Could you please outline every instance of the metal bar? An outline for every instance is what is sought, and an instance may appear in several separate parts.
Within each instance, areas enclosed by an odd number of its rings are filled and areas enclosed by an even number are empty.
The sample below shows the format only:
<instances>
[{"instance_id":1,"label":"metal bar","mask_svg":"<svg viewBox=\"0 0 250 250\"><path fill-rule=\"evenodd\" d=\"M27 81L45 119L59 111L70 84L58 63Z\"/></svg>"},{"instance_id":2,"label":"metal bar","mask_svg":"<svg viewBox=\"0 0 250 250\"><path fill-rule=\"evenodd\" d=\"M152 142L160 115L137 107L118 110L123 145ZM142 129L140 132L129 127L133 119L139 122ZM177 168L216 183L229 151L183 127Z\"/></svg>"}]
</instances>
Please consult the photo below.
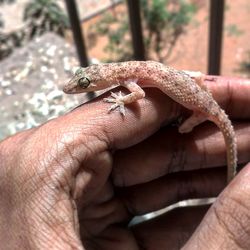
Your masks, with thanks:
<instances>
[{"instance_id":1,"label":"metal bar","mask_svg":"<svg viewBox=\"0 0 250 250\"><path fill-rule=\"evenodd\" d=\"M130 25L132 37L133 46L134 54L134 59L137 60L145 60L145 50L143 40L142 28L141 24L140 9L140 1L138 0L127 0L127 3L129 14Z\"/></svg>"},{"instance_id":2,"label":"metal bar","mask_svg":"<svg viewBox=\"0 0 250 250\"><path fill-rule=\"evenodd\" d=\"M222 44L224 13L224 0L210 0L210 16L209 37L209 55L208 70L208 74L216 75L220 75L221 66Z\"/></svg>"},{"instance_id":3,"label":"metal bar","mask_svg":"<svg viewBox=\"0 0 250 250\"><path fill-rule=\"evenodd\" d=\"M75 0L65 0L66 5L68 14L70 21L74 39L77 51L77 53L79 60L81 66L84 67L88 66L88 58L85 44L83 36L83 31L81 28L79 17Z\"/></svg>"}]
</instances>

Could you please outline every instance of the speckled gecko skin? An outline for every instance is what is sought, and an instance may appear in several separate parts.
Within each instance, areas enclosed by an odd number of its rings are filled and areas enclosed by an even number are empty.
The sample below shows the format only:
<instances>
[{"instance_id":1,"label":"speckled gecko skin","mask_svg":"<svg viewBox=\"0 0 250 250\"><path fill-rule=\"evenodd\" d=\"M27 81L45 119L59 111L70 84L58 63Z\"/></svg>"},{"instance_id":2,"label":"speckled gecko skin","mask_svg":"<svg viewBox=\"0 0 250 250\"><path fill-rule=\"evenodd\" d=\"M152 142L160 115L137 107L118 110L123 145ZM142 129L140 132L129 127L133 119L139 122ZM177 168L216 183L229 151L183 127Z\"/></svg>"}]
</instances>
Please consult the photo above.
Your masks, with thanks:
<instances>
[{"instance_id":1,"label":"speckled gecko skin","mask_svg":"<svg viewBox=\"0 0 250 250\"><path fill-rule=\"evenodd\" d=\"M188 73L184 71L180 71L157 62L153 61L127 61L129 62L98 64L92 65L86 68L79 68L72 79L64 87L64 92L70 94L87 92L106 89L106 88L120 85L126 87L131 93L124 96L121 93L117 94L111 92L111 98L105 98L104 101L113 103L110 110L118 108L123 115L125 115L125 110L124 105L143 98L145 94L142 88L147 87L154 87L159 89L174 100L188 109L192 110L193 114L179 127L179 132L182 133L190 132L196 126L206 120L214 122L219 128L223 134L225 140L227 151L227 156L228 172L227 179L229 183L235 175L237 166L237 152L235 132L228 117L213 98L211 94L206 88L202 81L202 77L196 76Z\"/></svg>"}]
</instances>

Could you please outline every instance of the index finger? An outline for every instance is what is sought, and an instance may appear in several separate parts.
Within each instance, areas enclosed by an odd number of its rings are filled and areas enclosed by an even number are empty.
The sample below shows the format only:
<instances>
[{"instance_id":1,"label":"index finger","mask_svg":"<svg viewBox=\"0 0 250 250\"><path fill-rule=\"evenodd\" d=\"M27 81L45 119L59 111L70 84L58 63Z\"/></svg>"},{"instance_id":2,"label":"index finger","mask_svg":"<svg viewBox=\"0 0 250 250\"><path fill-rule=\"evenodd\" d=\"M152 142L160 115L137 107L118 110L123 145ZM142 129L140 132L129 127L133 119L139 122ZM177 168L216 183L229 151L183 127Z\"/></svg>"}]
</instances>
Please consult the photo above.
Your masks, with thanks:
<instances>
[{"instance_id":1,"label":"index finger","mask_svg":"<svg viewBox=\"0 0 250 250\"><path fill-rule=\"evenodd\" d=\"M64 122L62 122L64 127L63 130L67 133L73 133L82 137L82 133L94 136L106 144L107 148L120 149L131 146L141 141L159 129L163 124L168 123L180 115L181 108L178 104L174 102L160 91L156 89L147 90L147 97L140 100L135 103L126 106L126 114L124 117L117 111L108 112L110 104L103 102L103 98L110 94L106 93L96 99L77 108L63 117Z\"/></svg>"}]
</instances>

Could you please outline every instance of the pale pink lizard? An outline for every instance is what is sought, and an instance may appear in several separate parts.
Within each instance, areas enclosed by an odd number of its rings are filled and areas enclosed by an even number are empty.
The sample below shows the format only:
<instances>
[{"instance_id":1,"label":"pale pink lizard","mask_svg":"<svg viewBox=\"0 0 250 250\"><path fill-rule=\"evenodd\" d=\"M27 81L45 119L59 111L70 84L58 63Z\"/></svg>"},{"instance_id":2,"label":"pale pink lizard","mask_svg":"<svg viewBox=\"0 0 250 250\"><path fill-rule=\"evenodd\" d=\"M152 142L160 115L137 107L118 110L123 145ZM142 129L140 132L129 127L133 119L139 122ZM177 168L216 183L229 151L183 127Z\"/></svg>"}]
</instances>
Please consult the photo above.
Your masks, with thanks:
<instances>
[{"instance_id":1,"label":"pale pink lizard","mask_svg":"<svg viewBox=\"0 0 250 250\"><path fill-rule=\"evenodd\" d=\"M237 164L237 150L235 133L230 120L214 99L203 83L202 73L197 72L189 73L184 71L180 71L164 65L160 63L152 61L129 61L127 62L115 63L97 64L84 68L79 68L72 79L64 87L64 92L70 94L102 90L110 87L119 85L127 88L131 93L124 96L121 93L117 94L111 92L111 98L105 98L104 101L114 103L109 109L112 110L119 108L121 113L125 116L125 110L124 105L138 100L145 97L145 93L142 88L147 87L154 87L159 89L178 103L194 112L189 118L185 120L179 128L180 133L192 132L192 128L206 120L214 122L220 129L223 134L225 140L227 151L227 161L228 169L227 178L228 182L235 176Z\"/></svg>"}]
</instances>

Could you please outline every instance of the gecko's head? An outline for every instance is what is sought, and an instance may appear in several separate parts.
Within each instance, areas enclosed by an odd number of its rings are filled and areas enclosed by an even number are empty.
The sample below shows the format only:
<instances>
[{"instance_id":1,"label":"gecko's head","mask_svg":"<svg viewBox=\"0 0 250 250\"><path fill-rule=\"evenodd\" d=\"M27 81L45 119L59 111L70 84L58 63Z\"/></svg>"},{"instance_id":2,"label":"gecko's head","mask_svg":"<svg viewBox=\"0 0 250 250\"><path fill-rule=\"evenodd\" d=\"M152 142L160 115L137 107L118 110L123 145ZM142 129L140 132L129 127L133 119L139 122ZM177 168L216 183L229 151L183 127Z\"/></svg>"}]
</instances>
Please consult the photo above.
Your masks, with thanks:
<instances>
[{"instance_id":1,"label":"gecko's head","mask_svg":"<svg viewBox=\"0 0 250 250\"><path fill-rule=\"evenodd\" d=\"M95 91L99 89L98 84L98 79L96 74L91 73L89 69L91 67L83 68L81 67L77 69L72 79L64 86L63 91L68 94L72 94L79 93Z\"/></svg>"}]
</instances>

